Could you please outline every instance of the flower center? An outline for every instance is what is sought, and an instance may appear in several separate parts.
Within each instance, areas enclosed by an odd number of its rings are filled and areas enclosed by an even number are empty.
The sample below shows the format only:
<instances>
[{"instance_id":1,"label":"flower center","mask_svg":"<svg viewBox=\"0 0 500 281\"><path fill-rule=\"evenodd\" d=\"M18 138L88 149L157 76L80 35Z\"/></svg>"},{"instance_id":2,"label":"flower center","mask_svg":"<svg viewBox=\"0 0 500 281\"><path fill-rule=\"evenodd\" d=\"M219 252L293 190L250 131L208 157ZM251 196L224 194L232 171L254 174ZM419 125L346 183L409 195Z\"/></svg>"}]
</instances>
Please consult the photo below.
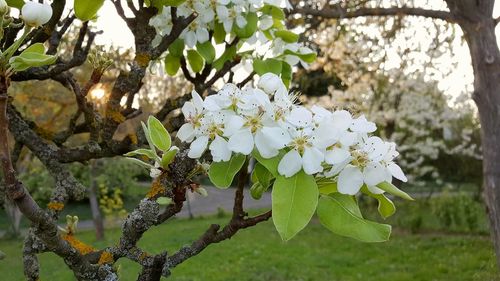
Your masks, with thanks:
<instances>
[{"instance_id":1,"label":"flower center","mask_svg":"<svg viewBox=\"0 0 500 281\"><path fill-rule=\"evenodd\" d=\"M262 120L262 116L260 114L255 116L249 117L246 118L246 123L245 121L244 126L250 128L251 132L254 133L259 129L263 127L261 120Z\"/></svg>"},{"instance_id":2,"label":"flower center","mask_svg":"<svg viewBox=\"0 0 500 281\"><path fill-rule=\"evenodd\" d=\"M362 168L365 168L368 163L369 160L368 155L367 153L360 151L356 150L352 152L352 155L353 159L351 163L355 166Z\"/></svg>"},{"instance_id":3,"label":"flower center","mask_svg":"<svg viewBox=\"0 0 500 281\"><path fill-rule=\"evenodd\" d=\"M201 125L201 121L200 121L203 116L202 114L195 114L197 115L191 116L188 118L187 119L188 122L192 124L194 128L199 128Z\"/></svg>"},{"instance_id":4,"label":"flower center","mask_svg":"<svg viewBox=\"0 0 500 281\"><path fill-rule=\"evenodd\" d=\"M309 137L307 136L301 136L292 140L291 147L297 150L302 155L304 152L305 148L310 147L311 147L311 145L309 141Z\"/></svg>"},{"instance_id":5,"label":"flower center","mask_svg":"<svg viewBox=\"0 0 500 281\"><path fill-rule=\"evenodd\" d=\"M208 127L207 129L209 137L211 140L215 139L215 138L218 134L220 137L223 133L224 126L221 124L211 123Z\"/></svg>"}]
</instances>

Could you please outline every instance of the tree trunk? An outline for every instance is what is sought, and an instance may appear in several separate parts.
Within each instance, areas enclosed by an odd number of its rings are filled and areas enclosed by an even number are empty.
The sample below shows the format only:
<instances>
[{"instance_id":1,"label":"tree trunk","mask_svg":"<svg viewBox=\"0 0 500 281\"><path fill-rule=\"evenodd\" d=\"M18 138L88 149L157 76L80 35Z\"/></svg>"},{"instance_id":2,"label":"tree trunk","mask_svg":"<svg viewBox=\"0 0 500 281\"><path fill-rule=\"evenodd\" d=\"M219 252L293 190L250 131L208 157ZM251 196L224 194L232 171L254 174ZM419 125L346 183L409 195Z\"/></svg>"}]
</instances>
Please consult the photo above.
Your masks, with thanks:
<instances>
[{"instance_id":1,"label":"tree trunk","mask_svg":"<svg viewBox=\"0 0 500 281\"><path fill-rule=\"evenodd\" d=\"M18 207L9 200L6 200L5 205L5 210L8 218L10 222L10 228L8 232L8 233L11 237L16 238L21 236L21 232L20 225L22 217L22 214Z\"/></svg>"},{"instance_id":2,"label":"tree trunk","mask_svg":"<svg viewBox=\"0 0 500 281\"><path fill-rule=\"evenodd\" d=\"M95 161L90 161L90 179L89 198L91 210L92 215L95 228L96 236L96 240L104 240L104 232L103 219L99 208L99 204L97 198L98 188L96 179L97 160Z\"/></svg>"},{"instance_id":3,"label":"tree trunk","mask_svg":"<svg viewBox=\"0 0 500 281\"><path fill-rule=\"evenodd\" d=\"M465 35L470 51L474 75L474 91L473 98L478 108L481 125L483 158L483 194L487 207L491 230L491 234L495 248L498 266L500 266L500 55L495 34L495 24L491 16L491 11L478 9L473 12L481 14L479 16L475 15L474 20L467 19L460 23Z\"/></svg>"}]
</instances>

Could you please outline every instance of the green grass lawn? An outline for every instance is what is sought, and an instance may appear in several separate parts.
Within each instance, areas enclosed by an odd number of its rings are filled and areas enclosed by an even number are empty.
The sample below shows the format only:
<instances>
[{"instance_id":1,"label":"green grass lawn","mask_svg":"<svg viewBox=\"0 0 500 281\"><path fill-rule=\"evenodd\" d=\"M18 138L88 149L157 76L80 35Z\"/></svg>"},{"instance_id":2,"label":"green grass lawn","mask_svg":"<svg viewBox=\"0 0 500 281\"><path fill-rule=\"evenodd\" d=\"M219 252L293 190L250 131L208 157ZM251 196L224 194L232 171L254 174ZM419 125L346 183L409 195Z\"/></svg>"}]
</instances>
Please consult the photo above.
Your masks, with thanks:
<instances>
[{"instance_id":1,"label":"green grass lawn","mask_svg":"<svg viewBox=\"0 0 500 281\"><path fill-rule=\"evenodd\" d=\"M500 280L496 266L492 246L487 236L470 235L408 234L396 231L390 242L378 244L366 244L331 234L314 221L294 239L286 243L282 242L273 227L272 222L263 223L251 229L243 230L230 240L209 247L199 255L182 264L173 270L171 280L199 281L240 280L278 281L307 280L340 280L344 281L357 280L476 280L480 281ZM224 223L228 218L201 218L192 220L174 220L164 225L151 229L140 242L140 246L153 253L157 253L161 250L174 251L197 237L212 223ZM7 254L6 259L0 261L0 279L12 281L23 280L21 260L22 241L4 240L0 242L0 249ZM41 280L73 280L72 274L60 259L53 254L48 253L40 256L41 266ZM95 243L92 231L78 234L79 239L98 247L116 243L120 230L109 230L106 237L108 241ZM123 259L119 261L121 280L135 280L139 269L135 263Z\"/></svg>"}]
</instances>

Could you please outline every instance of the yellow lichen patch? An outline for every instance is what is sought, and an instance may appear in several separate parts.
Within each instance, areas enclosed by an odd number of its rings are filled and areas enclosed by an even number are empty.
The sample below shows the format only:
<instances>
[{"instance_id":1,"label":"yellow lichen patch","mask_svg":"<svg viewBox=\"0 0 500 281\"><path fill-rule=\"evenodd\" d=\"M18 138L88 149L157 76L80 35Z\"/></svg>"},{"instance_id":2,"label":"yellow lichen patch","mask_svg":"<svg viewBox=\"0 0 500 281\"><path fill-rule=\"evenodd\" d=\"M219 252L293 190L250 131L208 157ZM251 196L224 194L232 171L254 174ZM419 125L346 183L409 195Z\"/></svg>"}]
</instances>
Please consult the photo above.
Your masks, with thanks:
<instances>
[{"instance_id":1,"label":"yellow lichen patch","mask_svg":"<svg viewBox=\"0 0 500 281\"><path fill-rule=\"evenodd\" d=\"M101 255L98 262L99 265L105 264L112 263L114 262L113 255L110 253L106 251L104 251Z\"/></svg>"},{"instance_id":2,"label":"yellow lichen patch","mask_svg":"<svg viewBox=\"0 0 500 281\"><path fill-rule=\"evenodd\" d=\"M49 202L47 205L48 209L50 209L56 211L60 211L64 208L64 204L59 202Z\"/></svg>"},{"instance_id":3,"label":"yellow lichen patch","mask_svg":"<svg viewBox=\"0 0 500 281\"><path fill-rule=\"evenodd\" d=\"M139 260L142 261L150 255L146 252L142 252L140 256L139 255Z\"/></svg>"},{"instance_id":4,"label":"yellow lichen patch","mask_svg":"<svg viewBox=\"0 0 500 281\"><path fill-rule=\"evenodd\" d=\"M130 139L132 144L137 145L138 143L138 139L136 134L134 133L132 133L128 135L129 139Z\"/></svg>"},{"instance_id":5,"label":"yellow lichen patch","mask_svg":"<svg viewBox=\"0 0 500 281\"><path fill-rule=\"evenodd\" d=\"M109 118L118 123L122 123L123 122L126 120L125 116L122 115L119 111L111 110L107 110L106 115Z\"/></svg>"},{"instance_id":6,"label":"yellow lichen patch","mask_svg":"<svg viewBox=\"0 0 500 281\"><path fill-rule=\"evenodd\" d=\"M141 53L136 55L135 60L139 66L143 67L147 67L149 65L150 57L148 54Z\"/></svg>"},{"instance_id":7,"label":"yellow lichen patch","mask_svg":"<svg viewBox=\"0 0 500 281\"><path fill-rule=\"evenodd\" d=\"M157 178L152 184L151 188L147 194L146 197L148 198L152 198L156 196L156 195L163 194L166 190L161 184L159 180Z\"/></svg>"},{"instance_id":8,"label":"yellow lichen patch","mask_svg":"<svg viewBox=\"0 0 500 281\"><path fill-rule=\"evenodd\" d=\"M97 250L91 246L86 244L79 240L71 234L65 234L61 237L65 240L74 248L83 255L91 253Z\"/></svg>"}]
</instances>

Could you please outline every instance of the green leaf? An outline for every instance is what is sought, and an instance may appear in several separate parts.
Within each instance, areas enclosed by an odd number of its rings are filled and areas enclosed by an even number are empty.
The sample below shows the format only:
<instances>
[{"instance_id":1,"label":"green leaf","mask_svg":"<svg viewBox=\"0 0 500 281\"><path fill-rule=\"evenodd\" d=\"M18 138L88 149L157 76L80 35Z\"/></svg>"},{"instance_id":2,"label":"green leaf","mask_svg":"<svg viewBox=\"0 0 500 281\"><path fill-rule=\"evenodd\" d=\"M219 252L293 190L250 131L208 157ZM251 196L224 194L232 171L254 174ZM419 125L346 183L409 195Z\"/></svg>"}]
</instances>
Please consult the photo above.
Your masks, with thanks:
<instances>
[{"instance_id":1,"label":"green leaf","mask_svg":"<svg viewBox=\"0 0 500 281\"><path fill-rule=\"evenodd\" d=\"M35 43L24 50L21 54L24 53L32 53L45 54L45 47L43 43Z\"/></svg>"},{"instance_id":2,"label":"green leaf","mask_svg":"<svg viewBox=\"0 0 500 281\"><path fill-rule=\"evenodd\" d=\"M165 169L167 168L169 164L173 161L178 151L178 149L172 149L166 152L162 155L161 163L161 167Z\"/></svg>"},{"instance_id":3,"label":"green leaf","mask_svg":"<svg viewBox=\"0 0 500 281\"><path fill-rule=\"evenodd\" d=\"M254 35L257 30L258 17L256 13L255 12L251 12L246 15L247 24L243 27L240 28L237 24L233 24L233 30L238 37L244 39L248 38Z\"/></svg>"},{"instance_id":4,"label":"green leaf","mask_svg":"<svg viewBox=\"0 0 500 281\"><path fill-rule=\"evenodd\" d=\"M321 196L318 206L317 212L321 223L328 229L334 233L359 240L365 242L382 242L388 240L391 232L391 226L386 224L382 224L366 220L362 216L358 206L353 197L351 196L338 193L335 193L329 196Z\"/></svg>"},{"instance_id":5,"label":"green leaf","mask_svg":"<svg viewBox=\"0 0 500 281\"><path fill-rule=\"evenodd\" d=\"M153 0L154 2L159 1L161 1L163 4L163 6L172 6L177 7L185 2L187 0Z\"/></svg>"},{"instance_id":6,"label":"green leaf","mask_svg":"<svg viewBox=\"0 0 500 281\"><path fill-rule=\"evenodd\" d=\"M123 155L128 157L135 156L139 155L148 157L150 159L155 160L155 161L159 159L155 151L147 149L139 149L132 151L125 154Z\"/></svg>"},{"instance_id":7,"label":"green leaf","mask_svg":"<svg viewBox=\"0 0 500 281\"><path fill-rule=\"evenodd\" d=\"M16 71L23 71L29 68L34 67L39 67L52 64L57 60L57 56L47 55L38 52L40 50L36 50L37 52L27 52L27 49L19 55L11 58L10 57L9 63L12 68Z\"/></svg>"},{"instance_id":8,"label":"green leaf","mask_svg":"<svg viewBox=\"0 0 500 281\"><path fill-rule=\"evenodd\" d=\"M233 59L236 55L236 50L237 52L236 46L232 45L234 46L228 47L230 48L225 49L224 53L217 59L212 63L212 66L215 68L213 69L219 70L223 67L225 62Z\"/></svg>"},{"instance_id":9,"label":"green leaf","mask_svg":"<svg viewBox=\"0 0 500 281\"><path fill-rule=\"evenodd\" d=\"M278 155L272 158L267 159L261 156L257 150L252 151L252 156L261 164L276 178L279 174L277 169L282 157L287 153L281 149Z\"/></svg>"},{"instance_id":10,"label":"green leaf","mask_svg":"<svg viewBox=\"0 0 500 281\"><path fill-rule=\"evenodd\" d=\"M168 197L160 197L155 201L160 205L170 205L172 203L172 199Z\"/></svg>"},{"instance_id":11,"label":"green leaf","mask_svg":"<svg viewBox=\"0 0 500 281\"><path fill-rule=\"evenodd\" d=\"M257 162L252 173L252 178L253 182L258 182L261 184L266 188L270 186L271 182L271 181L274 177L263 165Z\"/></svg>"},{"instance_id":12,"label":"green leaf","mask_svg":"<svg viewBox=\"0 0 500 281\"><path fill-rule=\"evenodd\" d=\"M371 197L376 199L378 202L378 211L381 216L385 219L391 216L395 213L396 209L394 203L383 194L375 194L369 191L369 190L366 185L362 185L361 192Z\"/></svg>"},{"instance_id":13,"label":"green leaf","mask_svg":"<svg viewBox=\"0 0 500 281\"><path fill-rule=\"evenodd\" d=\"M391 183L387 182L384 182L379 184L378 183L377 187L393 195L400 197L404 199L413 201L414 199L409 195L403 191L399 189Z\"/></svg>"},{"instance_id":14,"label":"green leaf","mask_svg":"<svg viewBox=\"0 0 500 281\"><path fill-rule=\"evenodd\" d=\"M299 35L287 30L276 30L274 34L275 36L280 38L284 41L288 43L295 43L298 41L299 37Z\"/></svg>"},{"instance_id":15,"label":"green leaf","mask_svg":"<svg viewBox=\"0 0 500 281\"><path fill-rule=\"evenodd\" d=\"M288 241L307 225L312 217L317 206L319 191L313 176L305 174L303 170L291 177L287 178L279 175L273 185L272 198L272 205L273 221L276 228L282 239Z\"/></svg>"},{"instance_id":16,"label":"green leaf","mask_svg":"<svg viewBox=\"0 0 500 281\"><path fill-rule=\"evenodd\" d=\"M160 121L153 116L148 117L148 127L150 135L150 138L153 144L159 149L164 152L168 151L170 149L171 143L171 138L168 132L165 128Z\"/></svg>"},{"instance_id":17,"label":"green leaf","mask_svg":"<svg viewBox=\"0 0 500 281\"><path fill-rule=\"evenodd\" d=\"M128 157L125 158L136 164L145 168L150 169L154 168L154 166L148 163L142 161L136 158Z\"/></svg>"},{"instance_id":18,"label":"green leaf","mask_svg":"<svg viewBox=\"0 0 500 281\"><path fill-rule=\"evenodd\" d=\"M175 57L179 57L179 58L183 56L183 52L185 45L183 40L179 38L170 44L170 45L168 49L170 54Z\"/></svg>"},{"instance_id":19,"label":"green leaf","mask_svg":"<svg viewBox=\"0 0 500 281\"><path fill-rule=\"evenodd\" d=\"M193 72L198 73L203 69L204 61L203 57L195 50L188 50L187 53L187 58Z\"/></svg>"},{"instance_id":20,"label":"green leaf","mask_svg":"<svg viewBox=\"0 0 500 281\"><path fill-rule=\"evenodd\" d=\"M259 200L262 196L262 195L266 190L267 192L268 186L267 188L262 185L261 183L258 182L254 183L250 189L250 193L253 199Z\"/></svg>"},{"instance_id":21,"label":"green leaf","mask_svg":"<svg viewBox=\"0 0 500 281\"><path fill-rule=\"evenodd\" d=\"M265 4L261 10L264 14L269 15L273 17L273 19L280 20L285 20L286 16L285 15L284 10L278 7L273 5Z\"/></svg>"},{"instance_id":22,"label":"green leaf","mask_svg":"<svg viewBox=\"0 0 500 281\"><path fill-rule=\"evenodd\" d=\"M317 54L312 52L313 53L300 54L302 53L294 52L288 49L284 51L285 56L286 55L293 55L298 57L303 61L307 63L311 63L315 61L317 56Z\"/></svg>"},{"instance_id":23,"label":"green leaf","mask_svg":"<svg viewBox=\"0 0 500 281\"><path fill-rule=\"evenodd\" d=\"M216 44L220 44L224 42L225 41L226 33L223 24L219 22L216 22L214 26L214 32L213 36L216 43Z\"/></svg>"},{"instance_id":24,"label":"green leaf","mask_svg":"<svg viewBox=\"0 0 500 281\"><path fill-rule=\"evenodd\" d=\"M278 19L274 18L273 19L273 24L272 28L279 30L285 29L285 24L284 26L283 20Z\"/></svg>"},{"instance_id":25,"label":"green leaf","mask_svg":"<svg viewBox=\"0 0 500 281\"><path fill-rule=\"evenodd\" d=\"M215 49L212 44L211 41L206 41L206 42L199 44L197 44L197 50L199 53L205 60L207 64L211 64L215 58L216 53Z\"/></svg>"},{"instance_id":26,"label":"green leaf","mask_svg":"<svg viewBox=\"0 0 500 281\"><path fill-rule=\"evenodd\" d=\"M282 64L281 78L284 84L288 87L290 86L290 83L292 79L292 68L287 62L283 61Z\"/></svg>"},{"instance_id":27,"label":"green leaf","mask_svg":"<svg viewBox=\"0 0 500 281\"><path fill-rule=\"evenodd\" d=\"M74 3L74 9L76 17L83 21L87 21L95 18L97 13L102 6L104 2L104 0L75 0Z\"/></svg>"},{"instance_id":28,"label":"green leaf","mask_svg":"<svg viewBox=\"0 0 500 281\"><path fill-rule=\"evenodd\" d=\"M242 167L246 160L246 156L242 154L234 154L229 161L225 162L213 162L210 167L208 174L211 181L216 187L221 188L226 188L230 186L232 182L234 177Z\"/></svg>"},{"instance_id":29,"label":"green leaf","mask_svg":"<svg viewBox=\"0 0 500 281\"><path fill-rule=\"evenodd\" d=\"M143 121L141 121L141 125L143 129L144 133L149 145L151 150L154 151L156 150L152 141L151 140L150 135L150 131L146 125Z\"/></svg>"},{"instance_id":30,"label":"green leaf","mask_svg":"<svg viewBox=\"0 0 500 281\"><path fill-rule=\"evenodd\" d=\"M337 182L317 182L319 188L319 192L322 194L327 195L329 194L338 192L337 186Z\"/></svg>"},{"instance_id":31,"label":"green leaf","mask_svg":"<svg viewBox=\"0 0 500 281\"><path fill-rule=\"evenodd\" d=\"M268 59L264 60L258 59L257 58L253 60L253 68L256 73L261 76L266 73L270 72L275 74L280 75L282 71L282 61L274 59Z\"/></svg>"},{"instance_id":32,"label":"green leaf","mask_svg":"<svg viewBox=\"0 0 500 281\"><path fill-rule=\"evenodd\" d=\"M175 56L170 53L165 57L165 71L166 71L168 75L172 76L176 75L180 67L180 58Z\"/></svg>"},{"instance_id":33,"label":"green leaf","mask_svg":"<svg viewBox=\"0 0 500 281\"><path fill-rule=\"evenodd\" d=\"M21 9L23 5L24 7L25 2L22 0L6 0L6 2L8 6L20 9Z\"/></svg>"},{"instance_id":34,"label":"green leaf","mask_svg":"<svg viewBox=\"0 0 500 281\"><path fill-rule=\"evenodd\" d=\"M393 215L395 213L396 209L394 203L383 194L374 194L373 197L377 199L379 204L378 205L378 210L380 214L384 219L389 217Z\"/></svg>"}]
</instances>

